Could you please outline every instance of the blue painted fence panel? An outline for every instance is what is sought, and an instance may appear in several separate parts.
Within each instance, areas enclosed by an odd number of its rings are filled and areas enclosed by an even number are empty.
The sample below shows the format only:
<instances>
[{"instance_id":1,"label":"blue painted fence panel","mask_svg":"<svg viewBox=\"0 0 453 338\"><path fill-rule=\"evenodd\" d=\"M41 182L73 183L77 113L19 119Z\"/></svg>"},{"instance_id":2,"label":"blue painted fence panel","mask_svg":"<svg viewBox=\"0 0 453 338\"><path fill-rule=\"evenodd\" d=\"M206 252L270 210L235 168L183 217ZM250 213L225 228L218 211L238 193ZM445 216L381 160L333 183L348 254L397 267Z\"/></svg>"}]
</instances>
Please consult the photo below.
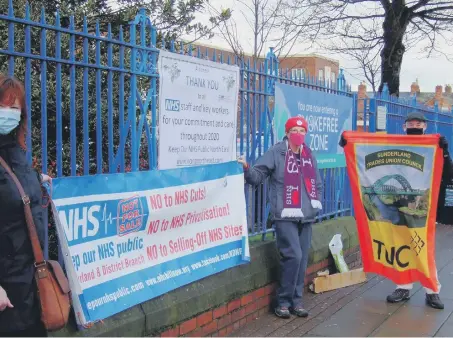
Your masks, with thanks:
<instances>
[{"instance_id":1,"label":"blue painted fence panel","mask_svg":"<svg viewBox=\"0 0 453 338\"><path fill-rule=\"evenodd\" d=\"M358 100L359 104L363 109L355 113L359 115L359 120L363 122L363 127L365 131L376 132L377 128L376 122L378 117L377 114L379 107L385 107L386 115L386 132L390 134L404 134L403 125L408 114L412 112L421 112L427 120L427 134L439 133L446 138L449 144L450 152L453 152L453 109L450 111L441 110L436 101L433 107L427 106L418 102L416 95L408 98L399 98L389 95L386 84L381 94L372 95L372 97Z\"/></svg>"}]
</instances>

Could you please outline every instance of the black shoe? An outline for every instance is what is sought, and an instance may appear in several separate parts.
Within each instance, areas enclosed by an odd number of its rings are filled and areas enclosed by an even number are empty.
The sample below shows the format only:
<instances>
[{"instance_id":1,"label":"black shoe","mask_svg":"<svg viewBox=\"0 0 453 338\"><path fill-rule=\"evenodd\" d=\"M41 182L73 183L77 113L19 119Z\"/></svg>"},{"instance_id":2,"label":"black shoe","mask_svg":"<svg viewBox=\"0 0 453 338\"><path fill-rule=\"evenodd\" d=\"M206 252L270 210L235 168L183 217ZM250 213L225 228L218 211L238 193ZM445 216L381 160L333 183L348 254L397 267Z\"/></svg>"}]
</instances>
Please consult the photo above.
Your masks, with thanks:
<instances>
[{"instance_id":1,"label":"black shoe","mask_svg":"<svg viewBox=\"0 0 453 338\"><path fill-rule=\"evenodd\" d=\"M301 306L297 306L293 308L292 307L289 309L291 313L299 317L305 318L308 317L309 314L307 310L303 309Z\"/></svg>"},{"instance_id":2,"label":"black shoe","mask_svg":"<svg viewBox=\"0 0 453 338\"><path fill-rule=\"evenodd\" d=\"M282 318L287 319L291 317L289 309L287 307L283 307L277 306L274 311L276 316L280 318Z\"/></svg>"},{"instance_id":3,"label":"black shoe","mask_svg":"<svg viewBox=\"0 0 453 338\"><path fill-rule=\"evenodd\" d=\"M444 309L444 305L440 299L438 294L426 294L426 301L427 305L435 309Z\"/></svg>"},{"instance_id":4,"label":"black shoe","mask_svg":"<svg viewBox=\"0 0 453 338\"><path fill-rule=\"evenodd\" d=\"M396 289L392 294L387 297L387 302L392 303L396 303L410 299L410 292L409 290L401 289Z\"/></svg>"}]
</instances>

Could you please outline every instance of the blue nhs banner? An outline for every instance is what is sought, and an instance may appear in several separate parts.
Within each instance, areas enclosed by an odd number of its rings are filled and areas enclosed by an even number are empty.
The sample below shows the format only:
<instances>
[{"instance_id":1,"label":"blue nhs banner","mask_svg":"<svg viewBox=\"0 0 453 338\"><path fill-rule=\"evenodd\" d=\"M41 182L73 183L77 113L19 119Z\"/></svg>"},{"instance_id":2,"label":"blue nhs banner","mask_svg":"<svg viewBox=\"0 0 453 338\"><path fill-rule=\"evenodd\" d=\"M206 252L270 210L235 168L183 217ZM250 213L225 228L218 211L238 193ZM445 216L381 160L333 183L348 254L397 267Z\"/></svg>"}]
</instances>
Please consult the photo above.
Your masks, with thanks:
<instances>
[{"instance_id":1,"label":"blue nhs banner","mask_svg":"<svg viewBox=\"0 0 453 338\"><path fill-rule=\"evenodd\" d=\"M138 304L205 277L249 261L248 232L245 199L243 191L243 169L236 161L220 164L169 170L61 178L53 180L53 198L57 215L57 230L71 288L73 304L78 324L82 326L98 321Z\"/></svg>"},{"instance_id":2,"label":"blue nhs banner","mask_svg":"<svg viewBox=\"0 0 453 338\"><path fill-rule=\"evenodd\" d=\"M280 83L276 83L275 88L275 100L274 131L276 140L281 140L285 135L285 123L289 117L302 116L306 119L309 125L309 129L306 140L306 143L315 154L317 159L319 169L325 168L346 167L343 149L338 144L340 140L342 132L346 130L352 130L352 120L353 98L300 87L292 86Z\"/></svg>"}]
</instances>

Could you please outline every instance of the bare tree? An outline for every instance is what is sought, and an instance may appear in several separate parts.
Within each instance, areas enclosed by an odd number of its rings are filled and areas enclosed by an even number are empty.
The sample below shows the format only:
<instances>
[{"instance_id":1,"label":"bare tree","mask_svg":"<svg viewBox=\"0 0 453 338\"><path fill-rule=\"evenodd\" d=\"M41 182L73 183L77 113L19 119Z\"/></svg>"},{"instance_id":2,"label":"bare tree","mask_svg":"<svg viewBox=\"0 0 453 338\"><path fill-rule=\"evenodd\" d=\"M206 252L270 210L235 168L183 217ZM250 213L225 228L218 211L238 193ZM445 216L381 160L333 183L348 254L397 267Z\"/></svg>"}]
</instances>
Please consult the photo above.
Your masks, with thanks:
<instances>
[{"instance_id":1,"label":"bare tree","mask_svg":"<svg viewBox=\"0 0 453 338\"><path fill-rule=\"evenodd\" d=\"M353 62L354 66L344 67L353 77L370 85L374 94L376 93L379 86L381 76L381 67L380 56L381 50L380 46L370 46L370 44L363 42L360 44L353 45L348 39L339 39L339 41L332 44L329 49L332 51L341 55L345 58Z\"/></svg>"},{"instance_id":2,"label":"bare tree","mask_svg":"<svg viewBox=\"0 0 453 338\"><path fill-rule=\"evenodd\" d=\"M354 78L371 86L373 92L376 93L379 86L381 69L380 54L382 47L381 39L377 36L369 41L360 39L352 39L342 36L338 36L334 39L330 39L327 43L320 42L319 45L322 45L322 49L341 55L345 59L350 61L347 65L343 65L343 68ZM371 21L374 28L373 31L378 32L381 24L375 19Z\"/></svg>"},{"instance_id":3,"label":"bare tree","mask_svg":"<svg viewBox=\"0 0 453 338\"><path fill-rule=\"evenodd\" d=\"M367 51L380 51L381 77L379 91L382 91L384 83L388 84L390 93L399 96L400 72L404 54L408 48L419 47L428 57L434 53L446 53L441 49L453 42L453 4L451 0L289 0L292 11L292 17L286 17L288 23L295 27L310 27L309 33L312 40L324 45L330 41L336 41L340 40L347 41L350 47Z\"/></svg>"},{"instance_id":4,"label":"bare tree","mask_svg":"<svg viewBox=\"0 0 453 338\"><path fill-rule=\"evenodd\" d=\"M246 48L243 43L240 34L244 34L244 30L250 29L253 35L253 40L251 48L251 55L254 60L263 55L266 47L273 47L277 57L287 57L296 43L300 41L303 36L302 31L306 29L306 25L299 27L288 24L287 18L296 19L291 12L291 8L287 5L287 0L235 0L235 4L232 8L232 16L229 21L224 21L219 27L220 34L237 56L244 57ZM238 27L237 21L241 16L248 25L245 27ZM213 9L216 15L218 15L218 10Z\"/></svg>"}]
</instances>

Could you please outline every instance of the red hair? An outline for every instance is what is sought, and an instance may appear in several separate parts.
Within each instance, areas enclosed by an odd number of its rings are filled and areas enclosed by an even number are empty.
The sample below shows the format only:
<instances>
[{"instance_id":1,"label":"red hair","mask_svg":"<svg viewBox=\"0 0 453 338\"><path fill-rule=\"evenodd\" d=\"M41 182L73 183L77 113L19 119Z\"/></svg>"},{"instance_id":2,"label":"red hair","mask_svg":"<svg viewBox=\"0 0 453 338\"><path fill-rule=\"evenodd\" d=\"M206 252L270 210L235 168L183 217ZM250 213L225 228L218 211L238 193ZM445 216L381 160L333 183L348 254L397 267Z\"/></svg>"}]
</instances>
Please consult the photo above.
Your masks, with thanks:
<instances>
[{"instance_id":1,"label":"red hair","mask_svg":"<svg viewBox=\"0 0 453 338\"><path fill-rule=\"evenodd\" d=\"M4 75L0 73L0 103L6 106L12 106L17 99L21 107L21 119L16 134L16 140L19 145L22 149L26 150L27 121L27 112L25 94L25 90L23 84L18 80L14 77Z\"/></svg>"}]
</instances>

